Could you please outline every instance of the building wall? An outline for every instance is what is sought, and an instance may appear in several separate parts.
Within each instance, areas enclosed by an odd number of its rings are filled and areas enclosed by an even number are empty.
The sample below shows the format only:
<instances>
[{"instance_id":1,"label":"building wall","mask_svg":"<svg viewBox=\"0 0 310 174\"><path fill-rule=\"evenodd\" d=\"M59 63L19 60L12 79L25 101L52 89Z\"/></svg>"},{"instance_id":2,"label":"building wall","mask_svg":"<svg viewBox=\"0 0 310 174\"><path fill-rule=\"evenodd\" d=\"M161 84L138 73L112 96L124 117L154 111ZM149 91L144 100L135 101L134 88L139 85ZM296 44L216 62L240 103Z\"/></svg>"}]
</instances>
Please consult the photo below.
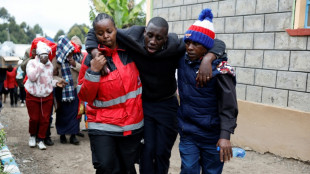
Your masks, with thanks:
<instances>
[{"instance_id":1,"label":"building wall","mask_svg":"<svg viewBox=\"0 0 310 174\"><path fill-rule=\"evenodd\" d=\"M211 7L214 17L213 21L216 34L216 38L223 40L226 44L227 51L230 64L234 66L236 70L237 80L237 96L242 105L254 102L254 105L266 107L266 110L260 110L255 113L256 117L249 117L246 112L240 112L239 117L245 123L252 125L256 118L266 117L265 112L272 108L287 109L293 111L290 113L300 112L304 112L305 117L310 117L310 40L308 36L292 37L287 34L285 29L290 28L291 24L293 0L185 0L153 0L153 16L160 16L167 19L170 27L168 32L175 32L181 37L188 28L197 18L202 9ZM285 114L281 119L285 120L293 119ZM246 131L246 127L240 126L237 131ZM309 132L310 126L303 127L305 132ZM234 140L240 140L237 133ZM267 147L261 151L270 151ZM271 151L271 153L281 154L276 151ZM296 116L296 122L301 122ZM305 143L301 138L299 143ZM305 160L310 160L310 155L307 159L301 158ZM310 125L310 120L307 120L308 125ZM310 134L308 134L308 139L310 138ZM265 139L259 139L261 142ZM310 152L310 148L306 151Z\"/></svg>"}]
</instances>

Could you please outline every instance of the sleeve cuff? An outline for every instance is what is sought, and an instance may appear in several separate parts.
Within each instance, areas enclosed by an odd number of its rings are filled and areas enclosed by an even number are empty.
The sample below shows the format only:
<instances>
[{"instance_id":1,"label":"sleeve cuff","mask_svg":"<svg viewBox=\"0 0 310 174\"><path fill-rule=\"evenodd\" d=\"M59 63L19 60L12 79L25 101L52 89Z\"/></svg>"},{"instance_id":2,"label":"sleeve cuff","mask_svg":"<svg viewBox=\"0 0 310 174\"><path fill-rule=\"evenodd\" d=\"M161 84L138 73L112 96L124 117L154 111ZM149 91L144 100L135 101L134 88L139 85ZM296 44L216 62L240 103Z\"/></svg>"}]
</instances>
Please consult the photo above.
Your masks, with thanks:
<instances>
[{"instance_id":1,"label":"sleeve cuff","mask_svg":"<svg viewBox=\"0 0 310 174\"><path fill-rule=\"evenodd\" d=\"M230 137L231 133L227 131L223 130L221 130L220 137L220 139L225 139L230 140Z\"/></svg>"},{"instance_id":2,"label":"sleeve cuff","mask_svg":"<svg viewBox=\"0 0 310 174\"><path fill-rule=\"evenodd\" d=\"M56 79L52 80L52 86L54 87L58 86L57 85L58 80L54 80Z\"/></svg>"},{"instance_id":3,"label":"sleeve cuff","mask_svg":"<svg viewBox=\"0 0 310 174\"><path fill-rule=\"evenodd\" d=\"M90 70L90 68L86 71L85 75L85 79L92 82L99 82L100 80L101 75L100 72L95 72Z\"/></svg>"}]
</instances>

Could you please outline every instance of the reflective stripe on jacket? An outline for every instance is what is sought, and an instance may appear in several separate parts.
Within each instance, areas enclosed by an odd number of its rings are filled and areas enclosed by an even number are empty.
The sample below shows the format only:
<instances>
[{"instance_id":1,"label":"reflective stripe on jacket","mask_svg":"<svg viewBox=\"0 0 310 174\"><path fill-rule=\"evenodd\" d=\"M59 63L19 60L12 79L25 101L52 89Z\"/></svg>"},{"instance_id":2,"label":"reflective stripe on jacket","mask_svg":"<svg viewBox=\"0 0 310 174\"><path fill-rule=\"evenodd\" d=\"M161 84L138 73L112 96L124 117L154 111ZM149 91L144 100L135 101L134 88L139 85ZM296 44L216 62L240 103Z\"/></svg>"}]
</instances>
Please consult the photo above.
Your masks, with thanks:
<instances>
[{"instance_id":1,"label":"reflective stripe on jacket","mask_svg":"<svg viewBox=\"0 0 310 174\"><path fill-rule=\"evenodd\" d=\"M85 73L84 77L77 87L79 99L88 102L86 109L86 113L88 117L88 128L104 131L115 132L122 132L126 135L129 135L132 130L143 128L143 118L142 101L141 97L142 93L142 85L140 80L139 73L134 63L123 50L115 49L110 56L106 56L110 73L102 77L99 73L92 72L89 67ZM82 66L85 68L85 66L90 66L89 64L91 56L88 56Z\"/></svg>"}]
</instances>

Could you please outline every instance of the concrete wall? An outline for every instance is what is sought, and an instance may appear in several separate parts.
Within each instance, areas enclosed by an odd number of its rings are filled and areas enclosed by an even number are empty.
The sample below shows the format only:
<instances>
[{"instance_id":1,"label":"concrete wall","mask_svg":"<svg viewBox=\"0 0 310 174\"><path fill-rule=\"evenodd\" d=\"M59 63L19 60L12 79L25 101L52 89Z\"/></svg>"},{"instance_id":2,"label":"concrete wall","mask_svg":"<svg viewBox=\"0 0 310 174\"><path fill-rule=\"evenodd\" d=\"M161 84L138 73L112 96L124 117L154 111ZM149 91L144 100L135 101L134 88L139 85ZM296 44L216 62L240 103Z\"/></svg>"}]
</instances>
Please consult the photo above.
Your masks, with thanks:
<instances>
[{"instance_id":1,"label":"concrete wall","mask_svg":"<svg viewBox=\"0 0 310 174\"><path fill-rule=\"evenodd\" d=\"M250 102L239 100L239 112L237 126L234 134L231 139L234 145L242 147L248 147L262 153L269 152L288 158L293 158L305 161L310 161L310 137L309 139L310 131L310 113L306 112L301 112L297 110L288 109Z\"/></svg>"},{"instance_id":2,"label":"concrete wall","mask_svg":"<svg viewBox=\"0 0 310 174\"><path fill-rule=\"evenodd\" d=\"M177 33L181 37L191 24L197 19L199 14L203 8L211 8L214 15L214 25L216 34L216 38L223 40L226 44L228 54L230 63L236 68L237 80L237 95L242 103L247 102L255 104L270 109L271 106L281 110L293 109L298 111L310 113L310 40L308 36L294 37L289 36L285 30L291 26L293 0L182 0L153 0L153 16L160 16L167 19L170 27L169 31ZM298 123L302 122L294 112L288 112L294 115L279 117L282 122L292 120ZM244 128L255 128L254 122L246 122L249 127L242 127L239 123L238 131L249 131ZM265 116L264 112L255 112L255 117L259 118ZM247 116L240 107L240 120ZM284 142L289 144L294 141L290 135ZM282 155L283 153L273 149L270 152ZM257 141L263 142L267 139L260 137ZM310 160L310 154L308 158L296 157L305 160ZM294 143L289 146L289 148L295 149ZM309 128L303 127L305 132L309 132ZM310 148L308 148L304 153L309 154ZM237 133L235 140L240 140ZM306 138L310 139L310 134L308 133ZM310 117L308 113L304 117ZM268 122L268 118L262 121ZM273 121L272 124L279 124ZM300 152L306 149L299 149ZM305 143L301 141L295 143Z\"/></svg>"}]
</instances>

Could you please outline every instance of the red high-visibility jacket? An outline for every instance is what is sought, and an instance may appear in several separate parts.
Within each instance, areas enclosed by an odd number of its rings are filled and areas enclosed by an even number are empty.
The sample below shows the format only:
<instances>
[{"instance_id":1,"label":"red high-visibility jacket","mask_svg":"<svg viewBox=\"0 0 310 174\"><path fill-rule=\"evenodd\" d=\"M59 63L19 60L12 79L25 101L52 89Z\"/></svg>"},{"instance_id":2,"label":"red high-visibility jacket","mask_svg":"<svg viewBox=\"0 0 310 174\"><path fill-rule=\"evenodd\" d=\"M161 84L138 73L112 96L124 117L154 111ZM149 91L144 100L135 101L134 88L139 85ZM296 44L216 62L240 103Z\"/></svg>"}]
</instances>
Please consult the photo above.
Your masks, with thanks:
<instances>
[{"instance_id":1,"label":"red high-visibility jacket","mask_svg":"<svg viewBox=\"0 0 310 174\"><path fill-rule=\"evenodd\" d=\"M143 121L142 98L141 99L142 91L142 85L140 80L139 73L134 62L132 60L124 50L116 48L117 49L106 49L105 57L107 58L108 66L110 70L109 74L102 76L98 73L93 72L89 69L90 65L91 56L88 56L80 69L87 69L86 71L82 71L84 78L79 82L78 89L78 95L81 100L88 102L86 109L86 113L88 117L88 129L94 129L102 131L122 133L124 136L132 134L132 131L137 130L143 127Z\"/></svg>"}]
</instances>

